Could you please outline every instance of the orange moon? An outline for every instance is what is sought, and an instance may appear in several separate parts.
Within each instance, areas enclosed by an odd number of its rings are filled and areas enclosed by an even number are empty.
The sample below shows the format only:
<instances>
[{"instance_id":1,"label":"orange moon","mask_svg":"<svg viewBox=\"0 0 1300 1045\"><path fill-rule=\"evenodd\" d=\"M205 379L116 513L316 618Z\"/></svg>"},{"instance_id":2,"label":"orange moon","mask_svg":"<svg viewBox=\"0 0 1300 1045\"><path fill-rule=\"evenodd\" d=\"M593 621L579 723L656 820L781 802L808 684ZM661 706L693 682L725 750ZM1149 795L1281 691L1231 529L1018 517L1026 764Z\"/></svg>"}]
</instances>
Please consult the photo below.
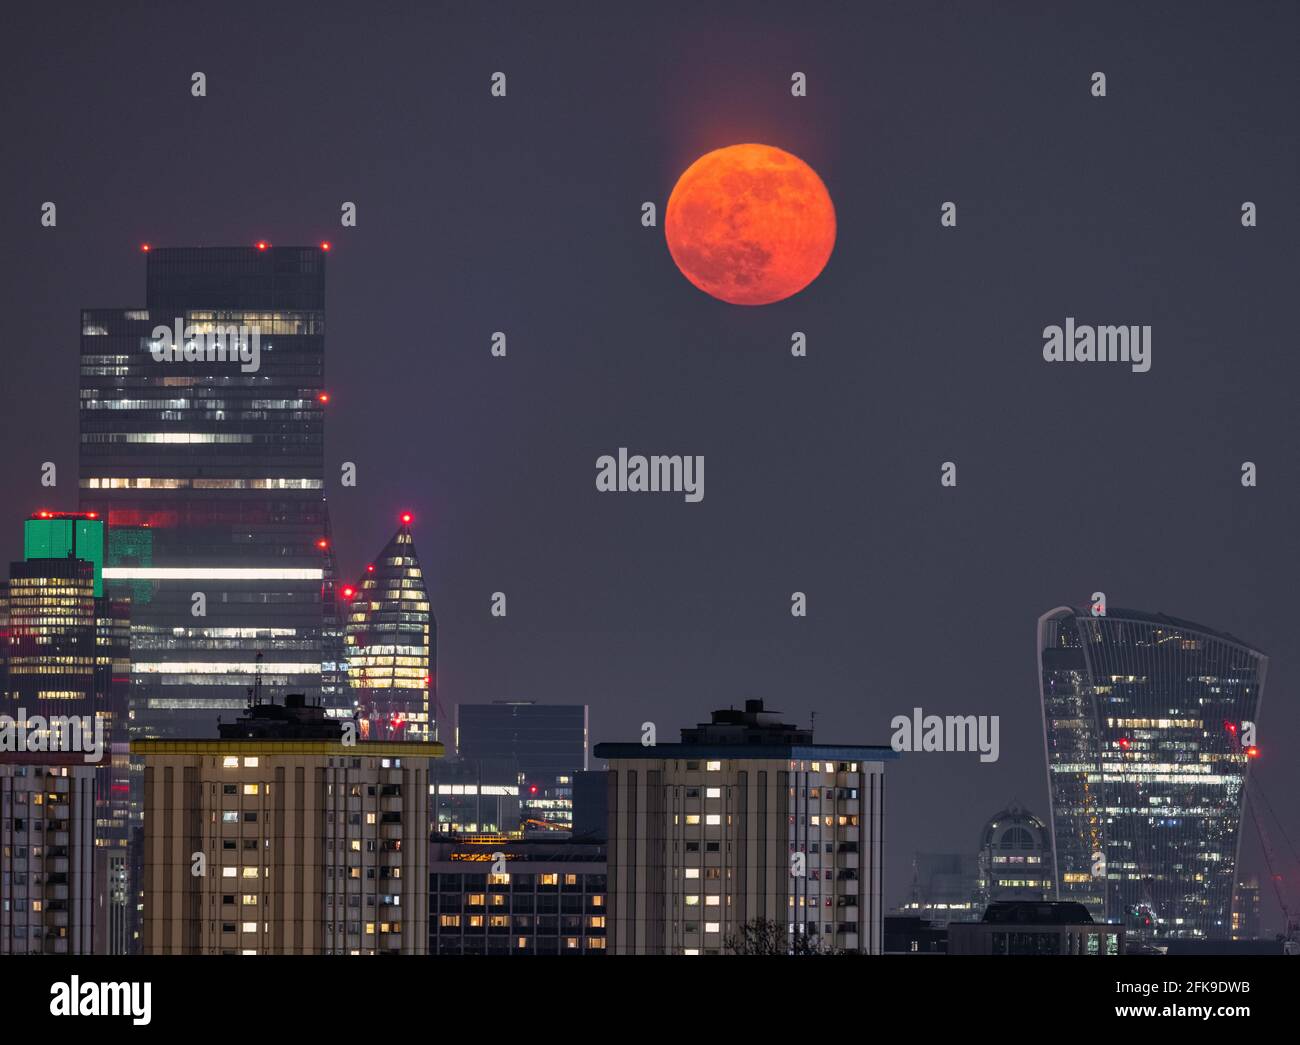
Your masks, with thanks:
<instances>
[{"instance_id":1,"label":"orange moon","mask_svg":"<svg viewBox=\"0 0 1300 1045\"><path fill-rule=\"evenodd\" d=\"M739 144L709 152L694 162L679 178L669 198L665 216L665 236L670 254L683 275L701 290L720 300L739 305L763 305L786 299L804 289L821 273L831 254L836 237L836 219L830 196L819 176L801 159L781 149L761 144Z\"/></svg>"}]
</instances>

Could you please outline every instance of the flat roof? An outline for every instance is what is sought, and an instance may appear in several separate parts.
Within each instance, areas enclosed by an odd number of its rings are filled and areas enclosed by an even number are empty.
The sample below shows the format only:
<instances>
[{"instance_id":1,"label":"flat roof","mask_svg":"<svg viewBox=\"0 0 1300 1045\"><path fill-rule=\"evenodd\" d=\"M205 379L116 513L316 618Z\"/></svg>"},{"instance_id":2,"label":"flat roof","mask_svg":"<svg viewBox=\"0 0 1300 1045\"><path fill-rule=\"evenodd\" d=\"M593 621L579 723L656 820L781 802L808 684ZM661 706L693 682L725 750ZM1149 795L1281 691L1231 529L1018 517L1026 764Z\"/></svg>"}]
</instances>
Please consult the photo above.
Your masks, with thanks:
<instances>
[{"instance_id":1,"label":"flat roof","mask_svg":"<svg viewBox=\"0 0 1300 1045\"><path fill-rule=\"evenodd\" d=\"M314 738L292 739L267 739L241 738L237 739L144 739L130 741L131 754L148 755L178 754L182 755L229 754L264 755L336 755L420 758L440 758L446 750L441 742L411 742L369 741L346 745L342 741Z\"/></svg>"},{"instance_id":2,"label":"flat roof","mask_svg":"<svg viewBox=\"0 0 1300 1045\"><path fill-rule=\"evenodd\" d=\"M853 746L790 744L693 744L671 743L646 746L639 743L604 743L595 745L593 752L596 757L610 759L636 759L649 760L705 758L739 760L743 759L836 760L875 761L900 758L900 754L887 746Z\"/></svg>"}]
</instances>

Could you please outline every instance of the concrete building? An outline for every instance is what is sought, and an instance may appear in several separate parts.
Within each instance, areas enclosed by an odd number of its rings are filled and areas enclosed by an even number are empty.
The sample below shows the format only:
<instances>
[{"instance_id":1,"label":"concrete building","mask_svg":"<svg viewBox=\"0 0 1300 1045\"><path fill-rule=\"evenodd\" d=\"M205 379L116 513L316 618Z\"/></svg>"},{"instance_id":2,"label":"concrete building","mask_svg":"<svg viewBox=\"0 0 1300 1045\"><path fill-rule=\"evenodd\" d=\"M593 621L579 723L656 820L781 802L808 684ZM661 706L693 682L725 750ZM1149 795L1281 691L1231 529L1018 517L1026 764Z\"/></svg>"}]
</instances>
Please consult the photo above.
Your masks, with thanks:
<instances>
[{"instance_id":1,"label":"concrete building","mask_svg":"<svg viewBox=\"0 0 1300 1045\"><path fill-rule=\"evenodd\" d=\"M89 954L93 951L95 912L95 767L77 756L54 753L24 754L8 751L0 756L0 954Z\"/></svg>"},{"instance_id":2,"label":"concrete building","mask_svg":"<svg viewBox=\"0 0 1300 1045\"><path fill-rule=\"evenodd\" d=\"M396 742L342 743L339 722L325 718L325 708L292 694L283 705L252 703L245 718L221 727L221 740L139 740L131 748L144 762L144 954L422 954L428 939L428 765L443 752L438 743Z\"/></svg>"},{"instance_id":3,"label":"concrete building","mask_svg":"<svg viewBox=\"0 0 1300 1045\"><path fill-rule=\"evenodd\" d=\"M714 954L733 950L745 927L778 924L791 949L806 946L860 953L881 953L884 763L899 756L888 747L814 744L811 731L783 723L758 700L748 700L744 708L716 711L710 722L682 731L682 742L645 746L639 743L597 745L595 755L608 760L610 950L617 954Z\"/></svg>"}]
</instances>

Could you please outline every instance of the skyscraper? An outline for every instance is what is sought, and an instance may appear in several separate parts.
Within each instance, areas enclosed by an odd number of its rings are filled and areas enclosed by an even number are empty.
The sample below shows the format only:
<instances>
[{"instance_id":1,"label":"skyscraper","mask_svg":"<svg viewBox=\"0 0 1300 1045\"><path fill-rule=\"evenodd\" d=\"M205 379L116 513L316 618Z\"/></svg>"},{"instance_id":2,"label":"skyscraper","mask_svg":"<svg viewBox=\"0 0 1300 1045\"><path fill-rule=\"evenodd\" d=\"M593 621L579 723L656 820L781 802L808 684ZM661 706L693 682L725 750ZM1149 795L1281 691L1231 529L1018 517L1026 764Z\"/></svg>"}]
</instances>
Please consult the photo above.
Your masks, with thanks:
<instances>
[{"instance_id":1,"label":"skyscraper","mask_svg":"<svg viewBox=\"0 0 1300 1045\"><path fill-rule=\"evenodd\" d=\"M1058 898L1084 903L1096 919L1122 924L1139 935L1161 938L1228 938L1242 810L1254 726L1265 678L1268 657L1234 637L1161 614L1116 610L1095 618L1088 609L1058 607L1038 620L1038 648Z\"/></svg>"},{"instance_id":2,"label":"skyscraper","mask_svg":"<svg viewBox=\"0 0 1300 1045\"><path fill-rule=\"evenodd\" d=\"M96 514L38 511L24 526L24 561L11 563L8 582L0 583L0 713L51 718L77 716L94 723L103 748L93 767L93 864L84 881L93 884L93 946L96 953L129 953L134 935L134 904L130 895L135 878L129 865L130 797L127 743L127 697L129 677L129 603L102 596L103 522ZM66 769L30 763L29 773L67 776Z\"/></svg>"},{"instance_id":3,"label":"skyscraper","mask_svg":"<svg viewBox=\"0 0 1300 1045\"><path fill-rule=\"evenodd\" d=\"M324 562L318 541L327 534L323 458L325 253L313 247L273 247L264 243L254 246L149 249L145 307L85 310L82 314L80 398L80 493L83 508L98 512L109 524L104 577L110 589L133 601L132 727L136 736L215 736L218 716L239 713L259 662L267 686L321 695Z\"/></svg>"},{"instance_id":4,"label":"skyscraper","mask_svg":"<svg viewBox=\"0 0 1300 1045\"><path fill-rule=\"evenodd\" d=\"M710 722L682 731L682 743L598 743L594 754L609 761L609 950L616 954L714 954L734 948L747 929L775 926L781 949L805 944L854 953L882 952L884 763L899 756L889 747L814 744L811 731L783 723L758 700L746 700L744 710L716 710Z\"/></svg>"},{"instance_id":5,"label":"skyscraper","mask_svg":"<svg viewBox=\"0 0 1300 1045\"><path fill-rule=\"evenodd\" d=\"M438 736L430 702L436 703L436 625L411 530L412 514L402 513L397 530L375 560L368 564L357 585L340 591L346 608L346 653L348 677L363 739L426 741Z\"/></svg>"}]
</instances>

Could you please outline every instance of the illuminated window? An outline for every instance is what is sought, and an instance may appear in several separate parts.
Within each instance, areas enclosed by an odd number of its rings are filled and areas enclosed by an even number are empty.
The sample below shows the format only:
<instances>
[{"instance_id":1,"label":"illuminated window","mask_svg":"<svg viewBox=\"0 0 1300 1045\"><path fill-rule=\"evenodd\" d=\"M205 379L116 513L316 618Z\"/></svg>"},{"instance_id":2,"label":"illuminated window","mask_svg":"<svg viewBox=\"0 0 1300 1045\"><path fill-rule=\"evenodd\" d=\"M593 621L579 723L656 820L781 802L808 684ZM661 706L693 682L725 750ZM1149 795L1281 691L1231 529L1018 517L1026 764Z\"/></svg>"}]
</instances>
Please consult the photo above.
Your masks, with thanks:
<instances>
[{"instance_id":1,"label":"illuminated window","mask_svg":"<svg viewBox=\"0 0 1300 1045\"><path fill-rule=\"evenodd\" d=\"M443 914L440 919L440 923L442 927L451 928L455 928L460 926L460 916L452 914Z\"/></svg>"},{"instance_id":2,"label":"illuminated window","mask_svg":"<svg viewBox=\"0 0 1300 1045\"><path fill-rule=\"evenodd\" d=\"M686 906L698 906L700 902L700 898L699 894L689 894L684 897Z\"/></svg>"},{"instance_id":3,"label":"illuminated window","mask_svg":"<svg viewBox=\"0 0 1300 1045\"><path fill-rule=\"evenodd\" d=\"M257 933L257 923L254 921L250 922L242 922L242 933Z\"/></svg>"},{"instance_id":4,"label":"illuminated window","mask_svg":"<svg viewBox=\"0 0 1300 1045\"><path fill-rule=\"evenodd\" d=\"M705 933L718 933L720 930L720 922L705 922L704 929Z\"/></svg>"},{"instance_id":5,"label":"illuminated window","mask_svg":"<svg viewBox=\"0 0 1300 1045\"><path fill-rule=\"evenodd\" d=\"M554 873L545 873L540 875L540 884L553 886L558 884L558 874Z\"/></svg>"},{"instance_id":6,"label":"illuminated window","mask_svg":"<svg viewBox=\"0 0 1300 1045\"><path fill-rule=\"evenodd\" d=\"M721 761L706 761L706 771L721 771Z\"/></svg>"},{"instance_id":7,"label":"illuminated window","mask_svg":"<svg viewBox=\"0 0 1300 1045\"><path fill-rule=\"evenodd\" d=\"M258 896L255 894L243 894L242 899L242 904L246 906L255 906L258 902Z\"/></svg>"},{"instance_id":8,"label":"illuminated window","mask_svg":"<svg viewBox=\"0 0 1300 1045\"><path fill-rule=\"evenodd\" d=\"M233 878L237 876L237 868L233 867L222 867L222 877Z\"/></svg>"},{"instance_id":9,"label":"illuminated window","mask_svg":"<svg viewBox=\"0 0 1300 1045\"><path fill-rule=\"evenodd\" d=\"M242 870L242 877L246 879L254 879L259 876L258 867L244 867Z\"/></svg>"},{"instance_id":10,"label":"illuminated window","mask_svg":"<svg viewBox=\"0 0 1300 1045\"><path fill-rule=\"evenodd\" d=\"M686 817L686 825L700 825L700 814L688 814Z\"/></svg>"},{"instance_id":11,"label":"illuminated window","mask_svg":"<svg viewBox=\"0 0 1300 1045\"><path fill-rule=\"evenodd\" d=\"M717 787L710 787L706 789L706 798L713 799L721 798L721 788Z\"/></svg>"},{"instance_id":12,"label":"illuminated window","mask_svg":"<svg viewBox=\"0 0 1300 1045\"><path fill-rule=\"evenodd\" d=\"M706 814L706 824L709 826L719 826L721 823L721 818L720 814Z\"/></svg>"},{"instance_id":13,"label":"illuminated window","mask_svg":"<svg viewBox=\"0 0 1300 1045\"><path fill-rule=\"evenodd\" d=\"M589 917L589 927L594 928L605 928L605 917L600 915L594 915Z\"/></svg>"},{"instance_id":14,"label":"illuminated window","mask_svg":"<svg viewBox=\"0 0 1300 1045\"><path fill-rule=\"evenodd\" d=\"M236 756L225 756L223 759L223 768L239 768L239 758Z\"/></svg>"},{"instance_id":15,"label":"illuminated window","mask_svg":"<svg viewBox=\"0 0 1300 1045\"><path fill-rule=\"evenodd\" d=\"M577 874L566 874L565 879L565 885L572 886L577 884Z\"/></svg>"},{"instance_id":16,"label":"illuminated window","mask_svg":"<svg viewBox=\"0 0 1300 1045\"><path fill-rule=\"evenodd\" d=\"M698 879L700 876L700 869L695 867L684 869L684 876L688 879Z\"/></svg>"},{"instance_id":17,"label":"illuminated window","mask_svg":"<svg viewBox=\"0 0 1300 1045\"><path fill-rule=\"evenodd\" d=\"M258 795L260 792L260 785L256 783L246 783L243 788L243 795Z\"/></svg>"},{"instance_id":18,"label":"illuminated window","mask_svg":"<svg viewBox=\"0 0 1300 1045\"><path fill-rule=\"evenodd\" d=\"M244 757L243 764L245 768L257 768L259 764L259 761L257 756Z\"/></svg>"},{"instance_id":19,"label":"illuminated window","mask_svg":"<svg viewBox=\"0 0 1300 1045\"><path fill-rule=\"evenodd\" d=\"M707 895L705 898L705 902L707 906L720 906L720 896L716 895Z\"/></svg>"},{"instance_id":20,"label":"illuminated window","mask_svg":"<svg viewBox=\"0 0 1300 1045\"><path fill-rule=\"evenodd\" d=\"M604 896L599 894L591 896L591 905L594 907L604 907Z\"/></svg>"}]
</instances>

